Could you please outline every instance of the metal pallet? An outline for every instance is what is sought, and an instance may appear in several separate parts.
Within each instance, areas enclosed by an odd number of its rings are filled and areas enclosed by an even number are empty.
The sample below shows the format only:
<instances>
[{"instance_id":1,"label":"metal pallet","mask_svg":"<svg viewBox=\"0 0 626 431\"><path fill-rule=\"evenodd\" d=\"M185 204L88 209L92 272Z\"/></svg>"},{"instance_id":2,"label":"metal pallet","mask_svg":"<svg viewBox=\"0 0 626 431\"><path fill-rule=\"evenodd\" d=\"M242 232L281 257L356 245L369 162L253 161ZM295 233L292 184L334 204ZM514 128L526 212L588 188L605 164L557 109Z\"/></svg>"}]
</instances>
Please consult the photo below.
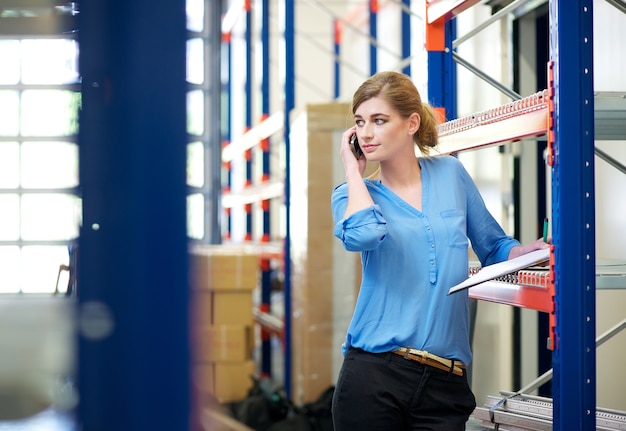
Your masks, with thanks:
<instances>
[{"instance_id":1,"label":"metal pallet","mask_svg":"<svg viewBox=\"0 0 626 431\"><path fill-rule=\"evenodd\" d=\"M553 416L552 399L530 395L526 395L551 380L553 372L551 368L532 382L516 392L510 392L500 391L500 396L488 396L484 406L476 408L472 416L476 419L481 420L483 428L501 431L522 431L526 430L549 431L553 430ZM600 408L596 408L596 430L626 430L626 412ZM596 347L601 345L626 328L626 318L596 338Z\"/></svg>"},{"instance_id":2,"label":"metal pallet","mask_svg":"<svg viewBox=\"0 0 626 431\"><path fill-rule=\"evenodd\" d=\"M481 420L484 428L502 431L551 431L553 414L552 399L530 395L501 391L499 396L488 396L483 407L477 407L472 416L477 419ZM626 430L626 412L608 409L596 408L596 430L604 431L615 430Z\"/></svg>"}]
</instances>

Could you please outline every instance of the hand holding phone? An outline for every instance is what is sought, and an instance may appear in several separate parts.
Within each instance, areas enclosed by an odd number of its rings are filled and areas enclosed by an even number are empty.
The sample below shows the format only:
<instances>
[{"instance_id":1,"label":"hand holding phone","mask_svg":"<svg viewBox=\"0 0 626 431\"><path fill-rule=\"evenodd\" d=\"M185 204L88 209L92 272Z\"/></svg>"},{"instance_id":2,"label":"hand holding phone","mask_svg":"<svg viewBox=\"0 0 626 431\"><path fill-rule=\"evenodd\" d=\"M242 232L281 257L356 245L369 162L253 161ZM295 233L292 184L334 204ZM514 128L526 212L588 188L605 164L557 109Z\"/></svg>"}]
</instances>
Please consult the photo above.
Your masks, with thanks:
<instances>
[{"instance_id":1,"label":"hand holding phone","mask_svg":"<svg viewBox=\"0 0 626 431\"><path fill-rule=\"evenodd\" d=\"M353 134L350 139L350 143L351 149L354 155L357 159L360 159L363 155L363 153L358 142L356 134Z\"/></svg>"}]
</instances>

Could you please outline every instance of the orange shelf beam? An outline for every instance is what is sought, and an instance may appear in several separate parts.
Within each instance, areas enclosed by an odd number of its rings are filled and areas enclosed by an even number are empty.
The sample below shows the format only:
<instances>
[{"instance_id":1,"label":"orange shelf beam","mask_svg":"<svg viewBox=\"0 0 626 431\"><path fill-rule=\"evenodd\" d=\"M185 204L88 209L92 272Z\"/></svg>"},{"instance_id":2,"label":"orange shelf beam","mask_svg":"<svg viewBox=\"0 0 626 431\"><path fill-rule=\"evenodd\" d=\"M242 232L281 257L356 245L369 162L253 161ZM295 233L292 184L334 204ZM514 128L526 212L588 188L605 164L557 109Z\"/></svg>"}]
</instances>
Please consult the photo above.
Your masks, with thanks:
<instances>
[{"instance_id":1,"label":"orange shelf beam","mask_svg":"<svg viewBox=\"0 0 626 431\"><path fill-rule=\"evenodd\" d=\"M441 18L447 21L453 18L465 10L480 2L480 0L427 0L426 6L427 8L427 24L431 24Z\"/></svg>"},{"instance_id":2,"label":"orange shelf beam","mask_svg":"<svg viewBox=\"0 0 626 431\"><path fill-rule=\"evenodd\" d=\"M438 126L439 134L439 144L437 152L441 154L448 154L516 141L547 135L549 120L548 91L544 90L529 96L499 107L446 122Z\"/></svg>"},{"instance_id":3,"label":"orange shelf beam","mask_svg":"<svg viewBox=\"0 0 626 431\"><path fill-rule=\"evenodd\" d=\"M535 269L521 270L516 272L487 282L481 283L470 288L468 293L471 298L489 301L523 308L527 308L549 313L553 312L554 307L553 296L554 298L553 287L551 283L552 272L547 266L546 269ZM475 273L480 268L470 268L470 274Z\"/></svg>"},{"instance_id":4,"label":"orange shelf beam","mask_svg":"<svg viewBox=\"0 0 626 431\"><path fill-rule=\"evenodd\" d=\"M553 298L548 288L524 285L495 281L489 281L469 288L469 295L471 298L529 309L550 313L553 311Z\"/></svg>"}]
</instances>

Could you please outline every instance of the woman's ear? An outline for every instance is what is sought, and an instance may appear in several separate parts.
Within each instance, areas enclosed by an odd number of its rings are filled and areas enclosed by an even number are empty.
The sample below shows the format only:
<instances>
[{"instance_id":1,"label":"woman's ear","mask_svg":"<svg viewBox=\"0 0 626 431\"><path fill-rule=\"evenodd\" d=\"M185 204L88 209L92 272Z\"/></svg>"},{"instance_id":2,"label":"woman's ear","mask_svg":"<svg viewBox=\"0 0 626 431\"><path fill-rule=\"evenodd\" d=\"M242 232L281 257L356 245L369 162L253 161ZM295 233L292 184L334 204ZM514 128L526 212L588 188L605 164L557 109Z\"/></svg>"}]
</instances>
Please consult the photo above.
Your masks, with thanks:
<instances>
[{"instance_id":1,"label":"woman's ear","mask_svg":"<svg viewBox=\"0 0 626 431\"><path fill-rule=\"evenodd\" d=\"M420 114L414 113L408 118L409 126L408 130L411 135L414 135L419 129L421 123L421 119L419 115Z\"/></svg>"}]
</instances>

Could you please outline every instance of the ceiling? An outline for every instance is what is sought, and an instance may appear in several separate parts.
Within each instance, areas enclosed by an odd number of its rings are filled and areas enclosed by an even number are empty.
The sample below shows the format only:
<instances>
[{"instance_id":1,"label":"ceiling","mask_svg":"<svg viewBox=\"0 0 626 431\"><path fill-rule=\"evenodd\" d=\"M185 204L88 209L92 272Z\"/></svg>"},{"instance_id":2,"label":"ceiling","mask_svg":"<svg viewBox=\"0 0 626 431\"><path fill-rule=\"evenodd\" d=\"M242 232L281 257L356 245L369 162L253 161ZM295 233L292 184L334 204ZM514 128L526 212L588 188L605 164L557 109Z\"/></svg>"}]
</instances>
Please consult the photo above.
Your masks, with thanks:
<instances>
[{"instance_id":1,"label":"ceiling","mask_svg":"<svg viewBox=\"0 0 626 431\"><path fill-rule=\"evenodd\" d=\"M77 19L78 10L76 2L57 0L0 0L0 37L4 38L43 37L54 37L61 34L65 35L75 33L77 28Z\"/></svg>"}]
</instances>

